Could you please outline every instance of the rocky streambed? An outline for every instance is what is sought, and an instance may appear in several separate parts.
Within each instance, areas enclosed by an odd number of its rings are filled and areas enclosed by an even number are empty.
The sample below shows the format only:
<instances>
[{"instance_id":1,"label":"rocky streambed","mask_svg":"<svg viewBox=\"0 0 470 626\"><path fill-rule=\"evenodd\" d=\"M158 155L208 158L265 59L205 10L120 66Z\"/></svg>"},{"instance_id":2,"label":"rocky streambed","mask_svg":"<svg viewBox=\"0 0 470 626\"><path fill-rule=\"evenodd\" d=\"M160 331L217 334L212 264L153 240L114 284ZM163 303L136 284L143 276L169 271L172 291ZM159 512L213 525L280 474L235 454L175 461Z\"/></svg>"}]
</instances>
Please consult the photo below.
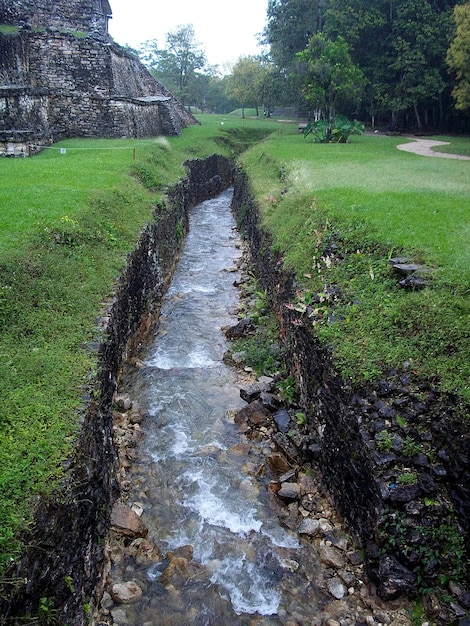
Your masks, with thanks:
<instances>
[{"instance_id":1,"label":"rocky streambed","mask_svg":"<svg viewBox=\"0 0 470 626\"><path fill-rule=\"evenodd\" d=\"M456 514L456 501L465 520L465 457L461 444L463 435L449 416L453 406L432 381L423 382L409 366L359 390L349 390L345 411L357 429L362 449L368 451L362 462L370 473L369 493L376 494L370 501L370 518L377 521L366 536L343 505L334 489L328 489L329 476L339 471L325 462L323 428L313 428L314 419L300 393L295 402L287 402L279 391L283 382L277 375L254 378L234 348L227 351L223 360L235 368L236 383L243 407L227 411L223 421L236 430L225 447L206 445L199 455L237 467L247 501L258 499L295 541L276 547L276 554L262 564L269 577L265 588L274 587L282 597L275 611L234 612L228 597L213 587L214 571L223 559L223 548L215 559L202 563L192 543L160 544L157 528L141 523L149 490L141 486L158 471L154 464L135 470L136 451L144 438L147 413L134 396L117 396L114 417L115 439L119 447L122 499L115 507L107 551L109 568L100 609L101 622L121 624L151 624L157 609L160 624L270 624L330 624L468 624L469 595L465 585L465 573L457 569L464 566L465 536ZM249 309L252 290L245 291L248 253L246 249L232 270L243 304L234 311L235 321L224 329L230 340L254 331ZM251 532L239 539L243 549L256 550L256 537ZM354 473L348 474L347 458L342 472L355 489L361 486ZM334 441L335 448L349 450L351 442L341 438L341 428ZM194 597L203 598L209 609L196 608ZM129 369L145 368L145 363L134 359ZM128 605L137 607L129 613Z\"/></svg>"},{"instance_id":2,"label":"rocky streambed","mask_svg":"<svg viewBox=\"0 0 470 626\"><path fill-rule=\"evenodd\" d=\"M307 461L303 452L306 445L315 446L302 432L298 421L299 407L285 401L279 394L279 376L255 377L250 370L236 363L239 359L230 346L222 357L235 374L235 386L240 397L239 408L227 410L223 419L234 435L226 446L206 445L197 455L234 467L247 501L262 501L265 512L261 521L276 538L276 546L265 554L261 570L269 583L257 580L259 587L266 585L262 603L252 610L234 610L228 594L221 592L220 584L214 584L214 571L224 559L224 544L220 545L220 554L202 563L193 544L183 543L167 548L167 540L160 542L158 524L147 523L145 511L152 507L151 500L169 498L165 505L172 509L171 497L155 487L159 466L139 450L151 423L146 408L141 406L138 399L125 392L115 397L114 437L119 453L119 474L122 496L113 509L106 550L108 561L97 623L128 625L146 624L189 624L326 625L411 624L411 606L401 598L387 601L378 597L376 584L368 574L363 553L325 491L320 470L313 457ZM251 333L251 318L245 314L251 296L242 288L248 280L247 253L245 249L232 272L242 301L235 311L235 323L224 326L225 335L230 338ZM254 528L239 534L237 541L247 560L261 542ZM129 372L146 369L145 361L134 359L128 364ZM271 588L280 599L276 608L267 606ZM208 489L203 495L209 501L212 495Z\"/></svg>"},{"instance_id":3,"label":"rocky streambed","mask_svg":"<svg viewBox=\"0 0 470 626\"><path fill-rule=\"evenodd\" d=\"M326 495L321 483L321 474L313 463L299 465L297 451L285 432L286 426L295 422L294 409L286 408L273 390L276 382L269 377L262 377L241 387L241 394L249 401L246 407L226 417L238 426L241 441L223 453L238 459L241 475L247 473L255 478L273 513L285 527L291 530L305 547L294 556L286 554L277 566L289 573L286 581L279 577L278 585L287 586L289 601L283 605L276 616L244 615L235 616L219 599L219 616L212 621L194 613L193 607L185 602L185 593L189 585L196 588L199 594L209 594L211 571L194 560L194 550L190 544L165 553L158 547L158 537L152 537L142 519L143 504L126 499L132 477L132 459L135 455L135 447L144 435L139 425L142 417L128 396L118 397L115 415L115 432L120 451L123 498L114 507L107 551L109 558L108 578L101 604L101 623L128 624L217 624L225 615L224 623L261 625L282 624L289 626L312 625L343 626L350 625L411 624L411 606L401 598L394 601L384 601L377 594L376 586L365 570L363 553L348 532L345 524ZM145 602L145 593L154 582L147 577L149 569L158 573L161 594L169 604L157 623L148 616L159 606L157 602L152 606ZM137 621L122 607L130 603L145 605L135 611L143 617ZM307 563L299 563L298 557L312 559Z\"/></svg>"}]
</instances>

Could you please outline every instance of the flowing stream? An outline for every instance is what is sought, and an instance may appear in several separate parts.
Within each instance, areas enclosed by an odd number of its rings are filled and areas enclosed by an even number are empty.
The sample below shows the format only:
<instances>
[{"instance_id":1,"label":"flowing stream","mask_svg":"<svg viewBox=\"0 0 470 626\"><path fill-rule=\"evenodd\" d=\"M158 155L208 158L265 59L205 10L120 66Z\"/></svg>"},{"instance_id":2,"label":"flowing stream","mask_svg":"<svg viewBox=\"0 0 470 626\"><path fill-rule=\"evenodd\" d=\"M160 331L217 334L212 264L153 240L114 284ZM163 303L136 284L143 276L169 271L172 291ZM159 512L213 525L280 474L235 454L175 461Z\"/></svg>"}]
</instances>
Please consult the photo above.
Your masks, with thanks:
<instances>
[{"instance_id":1,"label":"flowing stream","mask_svg":"<svg viewBox=\"0 0 470 626\"><path fill-rule=\"evenodd\" d=\"M235 324L238 295L233 283L239 276L236 263L241 254L238 236L230 209L231 194L230 190L195 207L190 215L190 228L176 273L163 305L156 335L140 357L146 366L134 370L124 382L126 392L146 410L147 416L142 424L146 436L136 451L137 457L130 471L131 483L130 500L143 508L143 519L149 528L149 536L165 554L189 545L193 551L193 560L169 583L160 579L169 560L150 565L121 564L122 571L115 572L125 580L136 580L145 593L139 603L119 607L120 623L148 626L152 624L193 624L208 625L257 624L276 625L292 623L317 624L315 619L325 602L314 581L319 560L313 548L282 527L269 505L266 488L256 474L264 459L263 444L255 444L243 438L229 413L246 405L240 398L237 372L222 362L227 346L221 327Z\"/></svg>"}]
</instances>

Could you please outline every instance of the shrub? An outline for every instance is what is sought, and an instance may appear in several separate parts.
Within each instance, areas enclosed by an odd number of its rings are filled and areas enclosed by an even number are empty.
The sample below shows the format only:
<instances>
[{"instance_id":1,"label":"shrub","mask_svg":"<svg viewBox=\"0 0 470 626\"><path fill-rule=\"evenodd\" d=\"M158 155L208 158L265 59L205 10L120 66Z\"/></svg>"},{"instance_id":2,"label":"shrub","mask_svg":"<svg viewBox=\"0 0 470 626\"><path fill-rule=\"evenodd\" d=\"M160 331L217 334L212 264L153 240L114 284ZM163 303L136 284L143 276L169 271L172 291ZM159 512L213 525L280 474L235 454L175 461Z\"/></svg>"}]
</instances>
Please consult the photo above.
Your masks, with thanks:
<instances>
[{"instance_id":1,"label":"shrub","mask_svg":"<svg viewBox=\"0 0 470 626\"><path fill-rule=\"evenodd\" d=\"M351 121L346 117L341 115L337 115L332 123L325 120L318 120L307 125L303 133L305 138L311 134L313 135L313 141L317 143L349 143L349 137L352 135L359 135L364 133L364 124L356 120Z\"/></svg>"}]
</instances>

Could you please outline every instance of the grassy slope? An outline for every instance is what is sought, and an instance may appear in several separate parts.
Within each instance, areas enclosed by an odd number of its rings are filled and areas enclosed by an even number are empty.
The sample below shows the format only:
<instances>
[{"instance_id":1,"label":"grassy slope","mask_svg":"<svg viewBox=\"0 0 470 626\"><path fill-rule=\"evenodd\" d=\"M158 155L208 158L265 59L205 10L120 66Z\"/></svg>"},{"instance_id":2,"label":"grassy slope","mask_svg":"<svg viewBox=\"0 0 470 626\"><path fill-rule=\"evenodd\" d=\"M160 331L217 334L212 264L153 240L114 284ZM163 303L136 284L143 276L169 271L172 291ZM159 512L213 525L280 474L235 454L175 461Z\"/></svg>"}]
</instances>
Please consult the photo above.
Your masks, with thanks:
<instances>
[{"instance_id":1,"label":"grassy slope","mask_svg":"<svg viewBox=\"0 0 470 626\"><path fill-rule=\"evenodd\" d=\"M286 262L295 267L305 287L299 298L307 298L308 290L321 291L324 280L339 283L355 304L335 304L344 322L317 327L327 340L337 344L336 357L346 373L356 370L362 375L374 375L383 364L412 358L414 367L443 374L446 385L468 395L468 283L470 262L468 248L469 200L468 163L420 157L396 151L400 138L356 137L351 145L321 146L306 141L297 133L296 125L263 120L240 120L233 116L200 116L203 125L187 128L180 138L156 141L77 140L64 142L30 160L0 160L0 355L0 566L5 566L17 548L17 533L30 519L30 498L54 489L61 477L61 464L73 448L84 391L95 366L95 354L83 348L97 337L95 322L130 249L165 187L183 174L182 161L217 151L235 155L246 143L246 132L274 130L276 134L246 154L243 160L253 176L253 188L278 245L286 251ZM409 294L397 288L387 266L387 255L404 251L435 266L435 289ZM351 252L345 263L326 268L321 253L322 247L340 237ZM467 140L460 140L459 150L468 150ZM58 148L67 146L67 154L61 155ZM224 130L233 131L229 141Z\"/></svg>"},{"instance_id":2,"label":"grassy slope","mask_svg":"<svg viewBox=\"0 0 470 626\"><path fill-rule=\"evenodd\" d=\"M242 159L254 178L253 187L262 209L264 222L274 234L276 243L285 253L285 262L295 268L301 285L296 305L301 310L314 293L322 293L326 283L340 287L342 298L327 297L311 319L298 311L304 323L315 323L320 336L335 346L335 357L344 374L356 380L373 377L389 367L399 367L405 362L424 375L440 376L445 387L470 400L469 284L470 279L470 162L427 158L399 151L395 148L404 139L381 136L354 137L351 144L322 145L306 140L289 126L245 154ZM410 292L399 287L388 262L390 256L405 256L433 268L432 289ZM469 140L459 140L459 150L468 149ZM336 250L341 250L346 258L340 263Z\"/></svg>"},{"instance_id":3,"label":"grassy slope","mask_svg":"<svg viewBox=\"0 0 470 626\"><path fill-rule=\"evenodd\" d=\"M74 141L61 144L77 148L62 156L57 149L45 151L33 159L0 160L2 223L0 234L0 326L1 330L0 393L2 399L0 429L0 550L2 566L16 549L15 534L29 518L29 496L35 493L47 493L60 475L60 463L73 447L73 438L79 423L79 410L90 372L94 369L94 356L82 348L96 337L95 320L106 297L110 295L113 282L144 221L152 214L152 196L127 174L132 163L132 146L127 142L127 150L111 151L96 148L110 147L111 143Z\"/></svg>"},{"instance_id":4,"label":"grassy slope","mask_svg":"<svg viewBox=\"0 0 470 626\"><path fill-rule=\"evenodd\" d=\"M18 550L17 533L30 519L30 499L37 494L47 494L56 488L62 472L62 462L72 452L86 389L96 365L96 354L86 347L99 338L96 323L105 301L112 294L114 282L126 262L126 255L134 247L143 226L151 217L154 204L166 187L184 174L182 164L187 158L202 157L215 152L236 153L244 136L227 141L225 130L241 123L208 118L203 125L186 128L181 137L158 140L70 140L62 142L30 159L0 159L0 203L2 214L0 229L0 474L0 570Z\"/></svg>"}]
</instances>

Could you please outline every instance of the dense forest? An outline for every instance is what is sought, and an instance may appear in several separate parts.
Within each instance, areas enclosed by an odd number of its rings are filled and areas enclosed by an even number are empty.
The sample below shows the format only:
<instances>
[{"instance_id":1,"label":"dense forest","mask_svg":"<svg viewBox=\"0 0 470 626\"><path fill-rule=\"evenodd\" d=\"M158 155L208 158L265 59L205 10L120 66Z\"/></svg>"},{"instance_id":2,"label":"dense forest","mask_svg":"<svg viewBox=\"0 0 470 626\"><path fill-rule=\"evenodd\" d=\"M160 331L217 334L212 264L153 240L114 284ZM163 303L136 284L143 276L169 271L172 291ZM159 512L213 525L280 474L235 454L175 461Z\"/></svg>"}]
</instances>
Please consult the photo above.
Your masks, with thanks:
<instances>
[{"instance_id":1,"label":"dense forest","mask_svg":"<svg viewBox=\"0 0 470 626\"><path fill-rule=\"evenodd\" d=\"M216 67L207 67L202 46L195 40L193 26L187 25L167 35L166 47L160 48L155 40L147 42L138 53L155 74L187 105L200 108L203 112L228 112L235 107L262 107L266 115L281 107L293 107L300 115L310 118L331 118L336 112L360 119L370 125L387 126L391 130L404 128L421 132L438 130L470 132L470 4L451 0L293 0L269 0L265 28L258 38L262 52L259 56L241 57L225 75Z\"/></svg>"}]
</instances>

